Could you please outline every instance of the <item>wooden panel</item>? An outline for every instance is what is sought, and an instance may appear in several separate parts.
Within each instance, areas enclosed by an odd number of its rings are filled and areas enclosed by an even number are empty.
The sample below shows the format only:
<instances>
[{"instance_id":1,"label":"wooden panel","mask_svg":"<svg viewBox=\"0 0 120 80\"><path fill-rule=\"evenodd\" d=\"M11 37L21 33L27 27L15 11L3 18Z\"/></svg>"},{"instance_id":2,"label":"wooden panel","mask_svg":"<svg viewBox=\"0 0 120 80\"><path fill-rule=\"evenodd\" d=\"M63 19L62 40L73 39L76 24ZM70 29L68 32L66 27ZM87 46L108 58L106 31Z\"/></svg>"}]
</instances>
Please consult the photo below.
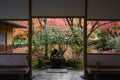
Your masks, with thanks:
<instances>
[{"instance_id":1,"label":"wooden panel","mask_svg":"<svg viewBox=\"0 0 120 80\"><path fill-rule=\"evenodd\" d=\"M32 0L32 13L33 15L31 16L42 16L51 17L58 16L56 17L69 16L85 16L85 0Z\"/></svg>"},{"instance_id":2,"label":"wooden panel","mask_svg":"<svg viewBox=\"0 0 120 80\"><path fill-rule=\"evenodd\" d=\"M7 45L12 45L13 39L13 27L9 25L7 25Z\"/></svg>"},{"instance_id":3,"label":"wooden panel","mask_svg":"<svg viewBox=\"0 0 120 80\"><path fill-rule=\"evenodd\" d=\"M6 25L1 23L0 24L0 32L5 33L6 33Z\"/></svg>"},{"instance_id":4,"label":"wooden panel","mask_svg":"<svg viewBox=\"0 0 120 80\"><path fill-rule=\"evenodd\" d=\"M5 52L6 50L6 46L4 45L0 45L0 52Z\"/></svg>"},{"instance_id":5,"label":"wooden panel","mask_svg":"<svg viewBox=\"0 0 120 80\"><path fill-rule=\"evenodd\" d=\"M4 45L0 45L0 52L4 53L7 52L13 52L13 46L11 45L6 45L8 46Z\"/></svg>"},{"instance_id":6,"label":"wooden panel","mask_svg":"<svg viewBox=\"0 0 120 80\"><path fill-rule=\"evenodd\" d=\"M0 19L28 19L29 17L29 7L28 9L29 0L0 0Z\"/></svg>"},{"instance_id":7,"label":"wooden panel","mask_svg":"<svg viewBox=\"0 0 120 80\"><path fill-rule=\"evenodd\" d=\"M120 8L119 10L120 6L120 0L88 0L88 17L87 15L88 19L120 19Z\"/></svg>"},{"instance_id":8,"label":"wooden panel","mask_svg":"<svg viewBox=\"0 0 120 80\"><path fill-rule=\"evenodd\" d=\"M7 45L7 52L13 52L13 46L11 45Z\"/></svg>"}]
</instances>

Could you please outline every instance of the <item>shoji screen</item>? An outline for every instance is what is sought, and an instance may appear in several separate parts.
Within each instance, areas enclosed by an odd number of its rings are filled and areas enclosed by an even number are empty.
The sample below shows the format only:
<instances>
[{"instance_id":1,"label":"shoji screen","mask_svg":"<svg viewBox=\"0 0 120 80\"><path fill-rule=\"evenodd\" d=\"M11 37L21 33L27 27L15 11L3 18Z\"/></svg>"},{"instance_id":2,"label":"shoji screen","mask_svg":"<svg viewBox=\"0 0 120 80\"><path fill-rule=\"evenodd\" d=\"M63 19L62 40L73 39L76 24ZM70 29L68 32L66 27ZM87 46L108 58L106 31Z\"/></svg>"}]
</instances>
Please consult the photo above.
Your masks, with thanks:
<instances>
[{"instance_id":1,"label":"shoji screen","mask_svg":"<svg viewBox=\"0 0 120 80\"><path fill-rule=\"evenodd\" d=\"M29 5L29 0L0 0L0 19L28 19L29 17L29 6L28 3Z\"/></svg>"},{"instance_id":2,"label":"shoji screen","mask_svg":"<svg viewBox=\"0 0 120 80\"><path fill-rule=\"evenodd\" d=\"M32 13L33 15L31 16L49 16L47 17L54 16L59 16L57 17L62 16L84 16L85 12L85 0L32 0Z\"/></svg>"},{"instance_id":3,"label":"shoji screen","mask_svg":"<svg viewBox=\"0 0 120 80\"><path fill-rule=\"evenodd\" d=\"M88 19L120 19L120 0L88 0L88 17L87 15Z\"/></svg>"}]
</instances>

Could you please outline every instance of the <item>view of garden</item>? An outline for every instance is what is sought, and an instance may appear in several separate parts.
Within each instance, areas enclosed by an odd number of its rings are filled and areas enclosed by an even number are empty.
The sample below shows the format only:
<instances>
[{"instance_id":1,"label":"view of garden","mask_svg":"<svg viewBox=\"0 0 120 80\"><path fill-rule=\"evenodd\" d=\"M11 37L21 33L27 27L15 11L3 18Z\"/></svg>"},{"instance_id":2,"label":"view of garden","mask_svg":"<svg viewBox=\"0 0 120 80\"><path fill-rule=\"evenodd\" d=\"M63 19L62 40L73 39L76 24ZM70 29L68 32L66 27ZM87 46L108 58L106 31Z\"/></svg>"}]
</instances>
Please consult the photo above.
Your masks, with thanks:
<instances>
[{"instance_id":1,"label":"view of garden","mask_svg":"<svg viewBox=\"0 0 120 80\"><path fill-rule=\"evenodd\" d=\"M88 24L87 29L88 33L87 37L88 41L87 45L88 53L98 53L109 54L107 53L112 54L119 54L120 52L120 22L118 21L89 21Z\"/></svg>"},{"instance_id":2,"label":"view of garden","mask_svg":"<svg viewBox=\"0 0 120 80\"><path fill-rule=\"evenodd\" d=\"M33 69L39 68L40 69L45 69L47 65L48 66L50 65L53 67L57 67L57 68L61 66L79 70L83 69L83 60L84 40L84 18L33 18L33 23L32 30L33 28L32 37L32 65ZM106 54L119 54L120 48L120 22L118 21L88 21L87 28L87 50L88 54L92 53L97 54L95 53ZM14 29L13 38L14 38L13 42L14 46L14 50L12 50L16 53L23 51L23 53L28 52L28 27L20 29ZM27 21L15 22L18 23L25 25L28 25Z\"/></svg>"},{"instance_id":3,"label":"view of garden","mask_svg":"<svg viewBox=\"0 0 120 80\"><path fill-rule=\"evenodd\" d=\"M33 61L34 65L35 63L38 63L38 67L45 68L45 65L50 63L53 66L59 67L60 66L64 66L71 67L79 69L82 69L83 47L83 38L84 40L83 33L84 29L83 26L84 22L83 24L84 19L80 18L34 18L33 21L34 30L33 35L33 54ZM36 61L36 57L37 58L37 62Z\"/></svg>"},{"instance_id":4,"label":"view of garden","mask_svg":"<svg viewBox=\"0 0 120 80\"><path fill-rule=\"evenodd\" d=\"M28 22L26 21L15 21L13 22L27 27L23 28L14 28L13 31L13 45L14 49L13 52L16 53L27 53L28 51L28 30L29 26L28 28Z\"/></svg>"}]
</instances>

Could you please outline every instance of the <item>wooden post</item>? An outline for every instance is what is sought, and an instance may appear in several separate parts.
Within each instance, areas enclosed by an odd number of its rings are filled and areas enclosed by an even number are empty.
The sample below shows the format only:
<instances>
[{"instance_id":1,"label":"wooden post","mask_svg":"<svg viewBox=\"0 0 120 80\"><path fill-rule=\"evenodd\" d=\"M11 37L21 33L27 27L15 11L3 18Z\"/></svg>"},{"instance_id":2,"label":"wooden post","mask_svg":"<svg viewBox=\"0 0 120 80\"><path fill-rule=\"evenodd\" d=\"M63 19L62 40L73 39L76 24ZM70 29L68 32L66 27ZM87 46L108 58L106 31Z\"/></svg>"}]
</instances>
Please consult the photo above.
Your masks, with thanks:
<instances>
[{"instance_id":1,"label":"wooden post","mask_svg":"<svg viewBox=\"0 0 120 80\"><path fill-rule=\"evenodd\" d=\"M29 0L29 32L28 30L29 34L29 39L28 37L29 41L28 52L28 58L29 56L28 60L30 69L28 75L30 78L32 75L32 0Z\"/></svg>"},{"instance_id":2,"label":"wooden post","mask_svg":"<svg viewBox=\"0 0 120 80\"><path fill-rule=\"evenodd\" d=\"M89 1L85 0L85 13L84 26L84 77L85 77L89 76L87 74L87 68L86 70L87 64L87 2Z\"/></svg>"}]
</instances>

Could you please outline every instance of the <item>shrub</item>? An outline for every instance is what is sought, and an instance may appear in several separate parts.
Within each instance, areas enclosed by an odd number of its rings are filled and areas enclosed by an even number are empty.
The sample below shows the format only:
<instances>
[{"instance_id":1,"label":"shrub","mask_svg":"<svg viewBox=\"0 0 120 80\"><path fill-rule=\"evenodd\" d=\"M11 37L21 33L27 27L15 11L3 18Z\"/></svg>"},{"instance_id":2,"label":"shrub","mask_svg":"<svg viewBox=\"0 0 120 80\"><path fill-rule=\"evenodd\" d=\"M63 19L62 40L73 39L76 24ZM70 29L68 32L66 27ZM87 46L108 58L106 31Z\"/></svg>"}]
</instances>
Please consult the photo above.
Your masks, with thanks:
<instances>
[{"instance_id":1,"label":"shrub","mask_svg":"<svg viewBox=\"0 0 120 80\"><path fill-rule=\"evenodd\" d=\"M67 65L65 66L71 67L78 70L82 70L83 68L83 63L80 61L73 59L75 60L71 59L66 61Z\"/></svg>"},{"instance_id":2,"label":"shrub","mask_svg":"<svg viewBox=\"0 0 120 80\"><path fill-rule=\"evenodd\" d=\"M38 68L43 69L44 69L46 65L45 66L45 61L40 59L38 61L38 66L37 64Z\"/></svg>"},{"instance_id":3,"label":"shrub","mask_svg":"<svg viewBox=\"0 0 120 80\"><path fill-rule=\"evenodd\" d=\"M32 69L37 69L38 67L38 60L33 60L32 63Z\"/></svg>"}]
</instances>

